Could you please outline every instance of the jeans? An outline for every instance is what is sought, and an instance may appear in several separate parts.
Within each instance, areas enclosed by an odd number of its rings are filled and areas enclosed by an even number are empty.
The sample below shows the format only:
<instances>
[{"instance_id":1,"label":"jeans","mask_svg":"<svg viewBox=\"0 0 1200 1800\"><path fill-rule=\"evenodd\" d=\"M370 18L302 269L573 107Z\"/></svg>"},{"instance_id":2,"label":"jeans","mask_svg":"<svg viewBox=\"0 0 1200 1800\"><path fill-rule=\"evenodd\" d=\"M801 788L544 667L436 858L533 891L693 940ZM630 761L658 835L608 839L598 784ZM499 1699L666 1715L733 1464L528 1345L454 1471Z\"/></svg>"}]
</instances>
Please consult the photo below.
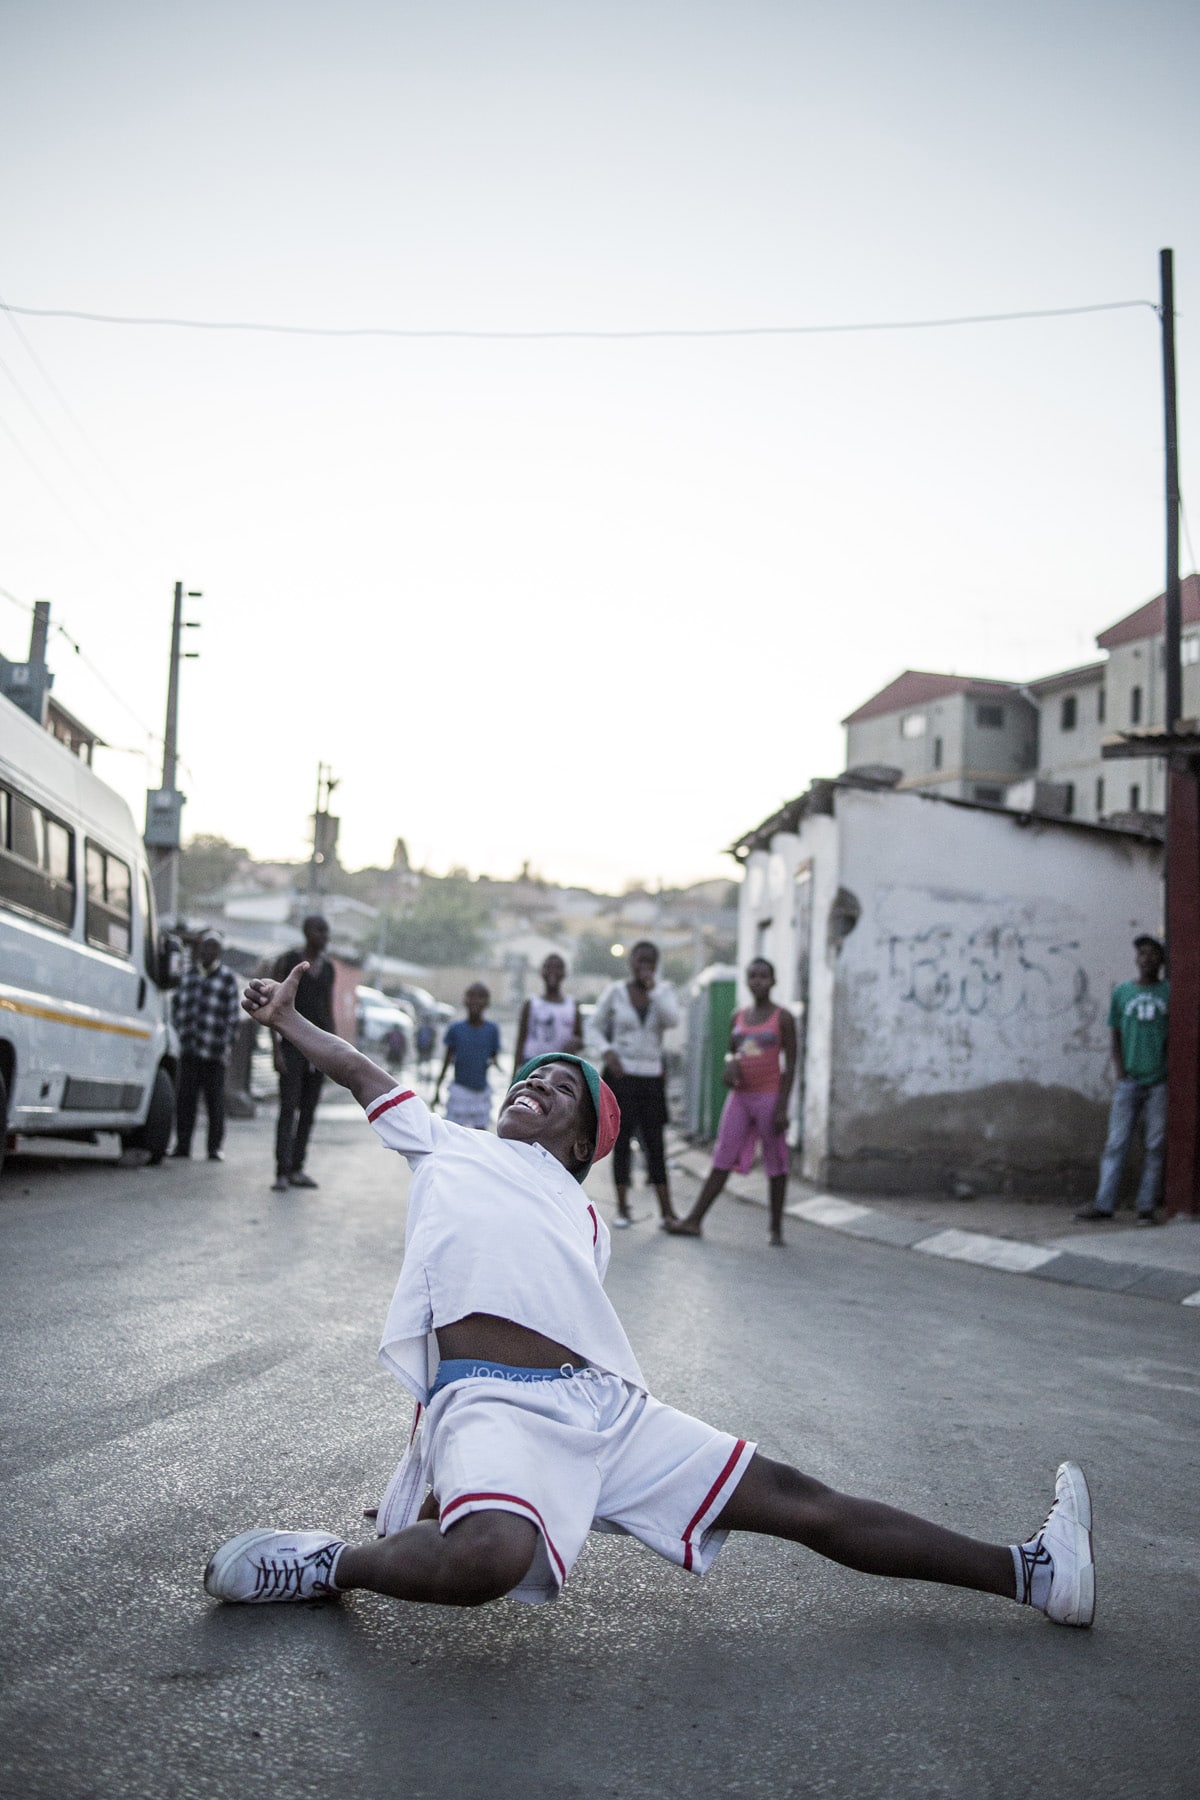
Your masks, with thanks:
<instances>
[{"instance_id":1,"label":"jeans","mask_svg":"<svg viewBox=\"0 0 1200 1800\"><path fill-rule=\"evenodd\" d=\"M285 1177L303 1170L309 1136L324 1078L321 1072L312 1067L294 1046L286 1042L279 1045L279 1107L275 1151L277 1176Z\"/></svg>"},{"instance_id":2,"label":"jeans","mask_svg":"<svg viewBox=\"0 0 1200 1800\"><path fill-rule=\"evenodd\" d=\"M1144 1160L1136 1201L1138 1213L1148 1214L1155 1208L1160 1196L1165 1149L1167 1110L1167 1085L1165 1081L1145 1086L1127 1077L1118 1082L1111 1104L1107 1139L1101 1159L1099 1184L1094 1204L1097 1211L1112 1215L1128 1149L1139 1115L1144 1113Z\"/></svg>"},{"instance_id":3,"label":"jeans","mask_svg":"<svg viewBox=\"0 0 1200 1800\"><path fill-rule=\"evenodd\" d=\"M210 1156L220 1151L224 1136L226 1067L222 1060L202 1058L184 1050L180 1059L176 1100L176 1148L179 1153L190 1154L191 1142L196 1122L199 1097L203 1092L207 1116L207 1146Z\"/></svg>"}]
</instances>

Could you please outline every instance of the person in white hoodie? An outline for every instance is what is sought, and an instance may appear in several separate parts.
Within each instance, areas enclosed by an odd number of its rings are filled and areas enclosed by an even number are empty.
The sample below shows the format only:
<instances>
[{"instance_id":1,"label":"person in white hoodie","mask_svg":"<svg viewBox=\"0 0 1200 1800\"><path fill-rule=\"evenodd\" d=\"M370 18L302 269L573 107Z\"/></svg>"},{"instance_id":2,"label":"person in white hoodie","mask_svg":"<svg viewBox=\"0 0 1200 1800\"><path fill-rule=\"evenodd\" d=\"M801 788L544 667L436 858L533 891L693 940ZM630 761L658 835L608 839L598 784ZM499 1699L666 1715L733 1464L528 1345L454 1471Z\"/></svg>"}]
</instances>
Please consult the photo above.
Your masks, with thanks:
<instances>
[{"instance_id":1,"label":"person in white hoodie","mask_svg":"<svg viewBox=\"0 0 1200 1800\"><path fill-rule=\"evenodd\" d=\"M1032 1605L1060 1624L1090 1625L1094 1601L1090 1499L1082 1472L1071 1462L1058 1468L1055 1500L1043 1528L1022 1544L988 1544L875 1502L846 1496L650 1396L631 1346L603 1289L610 1239L581 1185L592 1163L612 1146L619 1124L615 1098L590 1063L561 1051L524 1064L502 1103L495 1137L444 1121L362 1054L298 1014L293 1004L303 965L282 982L252 981L242 1003L317 1068L351 1090L383 1143L404 1155L413 1171L404 1262L384 1333L380 1359L414 1394L425 1417L380 1506L375 1541L355 1546L328 1532L251 1529L220 1545L204 1571L206 1592L225 1602L306 1601L361 1588L411 1602L473 1607L505 1596L534 1603L556 1599L593 1526L632 1535L676 1565L703 1574L733 1529L795 1541L861 1571L966 1587Z\"/></svg>"}]
</instances>

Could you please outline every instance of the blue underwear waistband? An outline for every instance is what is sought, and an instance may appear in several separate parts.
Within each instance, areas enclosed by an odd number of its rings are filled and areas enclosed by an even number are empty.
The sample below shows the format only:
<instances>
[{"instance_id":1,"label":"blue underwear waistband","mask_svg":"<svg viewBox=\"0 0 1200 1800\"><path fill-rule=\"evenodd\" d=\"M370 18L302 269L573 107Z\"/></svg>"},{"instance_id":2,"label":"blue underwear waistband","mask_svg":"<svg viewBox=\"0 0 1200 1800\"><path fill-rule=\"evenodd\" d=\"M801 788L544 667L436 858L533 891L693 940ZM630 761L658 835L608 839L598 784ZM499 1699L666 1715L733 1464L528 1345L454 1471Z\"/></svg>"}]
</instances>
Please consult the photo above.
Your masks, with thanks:
<instances>
[{"instance_id":1,"label":"blue underwear waistband","mask_svg":"<svg viewBox=\"0 0 1200 1800\"><path fill-rule=\"evenodd\" d=\"M524 1383L568 1379L582 1372L568 1363L556 1368L528 1368L476 1359L442 1359L430 1394L430 1400L443 1388L453 1382L471 1378L489 1378Z\"/></svg>"}]
</instances>

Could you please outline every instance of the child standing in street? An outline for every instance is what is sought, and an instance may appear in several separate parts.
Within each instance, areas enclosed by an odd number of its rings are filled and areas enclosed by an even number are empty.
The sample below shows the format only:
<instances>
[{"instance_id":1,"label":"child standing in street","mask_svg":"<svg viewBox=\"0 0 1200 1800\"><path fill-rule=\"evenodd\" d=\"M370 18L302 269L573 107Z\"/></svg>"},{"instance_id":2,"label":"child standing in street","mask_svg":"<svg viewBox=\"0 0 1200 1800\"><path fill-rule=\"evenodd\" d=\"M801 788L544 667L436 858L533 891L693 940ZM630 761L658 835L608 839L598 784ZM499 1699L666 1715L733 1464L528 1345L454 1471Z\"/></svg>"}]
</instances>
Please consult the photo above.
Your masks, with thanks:
<instances>
[{"instance_id":1,"label":"child standing in street","mask_svg":"<svg viewBox=\"0 0 1200 1800\"><path fill-rule=\"evenodd\" d=\"M209 1595L230 1602L307 1601L361 1588L409 1601L473 1607L505 1596L535 1604L556 1599L594 1524L634 1536L674 1564L701 1574L710 1567L731 1529L789 1539L860 1571L965 1587L1034 1606L1058 1623L1088 1627L1095 1609L1090 1497L1081 1469L1067 1461L1057 1471L1055 1499L1043 1527L1022 1543L992 1545L878 1503L842 1495L793 1468L764 1459L753 1446L653 1399L603 1284L610 1235L580 1186L594 1160L611 1149L619 1124L618 1104L593 1066L563 1052L525 1064L502 1103L496 1137L441 1120L358 1051L297 1014L299 969L282 982L251 981L243 1005L319 1069L350 1090L384 1145L404 1155L412 1171L404 1261L384 1332L380 1358L427 1410L380 1507L375 1542L355 1546L326 1531L245 1530L214 1552L203 1578Z\"/></svg>"},{"instance_id":2,"label":"child standing in street","mask_svg":"<svg viewBox=\"0 0 1200 1800\"><path fill-rule=\"evenodd\" d=\"M526 999L519 1016L513 1062L514 1073L529 1057L554 1051L577 1052L582 1049L583 1033L579 1004L561 991L566 974L566 964L561 956L551 952L542 965L543 993L541 997Z\"/></svg>"},{"instance_id":3,"label":"child standing in street","mask_svg":"<svg viewBox=\"0 0 1200 1800\"><path fill-rule=\"evenodd\" d=\"M453 1061L454 1071L446 1102L446 1119L454 1124L485 1131L490 1123L491 1105L488 1072L493 1065L497 1067L501 1042L498 1027L483 1017L490 1003L490 991L481 983L473 983L464 993L464 1003L467 1017L449 1026L445 1034L445 1055L430 1105L436 1108L443 1080Z\"/></svg>"},{"instance_id":4,"label":"child standing in street","mask_svg":"<svg viewBox=\"0 0 1200 1800\"><path fill-rule=\"evenodd\" d=\"M774 967L766 958L756 958L745 970L753 1004L734 1013L722 1078L730 1091L723 1108L710 1172L692 1210L681 1220L667 1222L666 1230L673 1235L701 1237L702 1219L722 1191L733 1168L747 1175L753 1165L756 1138L762 1145L764 1169L769 1183L770 1245L782 1247L782 1226L788 1171L787 1121L789 1101L795 1079L797 1048L795 1024L790 1014L769 1001L775 978Z\"/></svg>"}]
</instances>

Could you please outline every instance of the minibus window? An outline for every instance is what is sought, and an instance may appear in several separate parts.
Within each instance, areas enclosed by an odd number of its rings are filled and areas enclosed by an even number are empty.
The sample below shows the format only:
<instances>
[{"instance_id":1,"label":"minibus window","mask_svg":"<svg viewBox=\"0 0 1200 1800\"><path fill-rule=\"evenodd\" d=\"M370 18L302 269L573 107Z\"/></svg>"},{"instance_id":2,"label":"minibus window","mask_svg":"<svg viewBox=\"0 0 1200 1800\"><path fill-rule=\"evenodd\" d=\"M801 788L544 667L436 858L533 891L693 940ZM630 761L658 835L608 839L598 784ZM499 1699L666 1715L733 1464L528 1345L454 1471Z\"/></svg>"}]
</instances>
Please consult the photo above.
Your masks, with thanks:
<instances>
[{"instance_id":1,"label":"minibus window","mask_svg":"<svg viewBox=\"0 0 1200 1800\"><path fill-rule=\"evenodd\" d=\"M128 956L131 948L131 871L129 865L89 841L86 848L87 890L86 933L88 942L96 947Z\"/></svg>"},{"instance_id":2,"label":"minibus window","mask_svg":"<svg viewBox=\"0 0 1200 1800\"><path fill-rule=\"evenodd\" d=\"M86 879L89 904L94 903L102 907L105 899L104 866L104 852L97 846L89 842L86 849Z\"/></svg>"},{"instance_id":3,"label":"minibus window","mask_svg":"<svg viewBox=\"0 0 1200 1800\"><path fill-rule=\"evenodd\" d=\"M106 857L106 900L110 909L128 920L131 915L131 872L129 866L109 853Z\"/></svg>"},{"instance_id":4,"label":"minibus window","mask_svg":"<svg viewBox=\"0 0 1200 1800\"><path fill-rule=\"evenodd\" d=\"M45 817L40 807L20 794L0 788L0 901L45 922L69 930L75 909L72 870L73 837L67 827Z\"/></svg>"},{"instance_id":5,"label":"minibus window","mask_svg":"<svg viewBox=\"0 0 1200 1800\"><path fill-rule=\"evenodd\" d=\"M45 871L57 881L71 882L73 878L72 859L72 834L68 828L56 820L46 818Z\"/></svg>"},{"instance_id":6,"label":"minibus window","mask_svg":"<svg viewBox=\"0 0 1200 1800\"><path fill-rule=\"evenodd\" d=\"M14 855L40 869L43 864L43 822L40 810L21 796L13 794L11 802L11 848Z\"/></svg>"}]
</instances>

